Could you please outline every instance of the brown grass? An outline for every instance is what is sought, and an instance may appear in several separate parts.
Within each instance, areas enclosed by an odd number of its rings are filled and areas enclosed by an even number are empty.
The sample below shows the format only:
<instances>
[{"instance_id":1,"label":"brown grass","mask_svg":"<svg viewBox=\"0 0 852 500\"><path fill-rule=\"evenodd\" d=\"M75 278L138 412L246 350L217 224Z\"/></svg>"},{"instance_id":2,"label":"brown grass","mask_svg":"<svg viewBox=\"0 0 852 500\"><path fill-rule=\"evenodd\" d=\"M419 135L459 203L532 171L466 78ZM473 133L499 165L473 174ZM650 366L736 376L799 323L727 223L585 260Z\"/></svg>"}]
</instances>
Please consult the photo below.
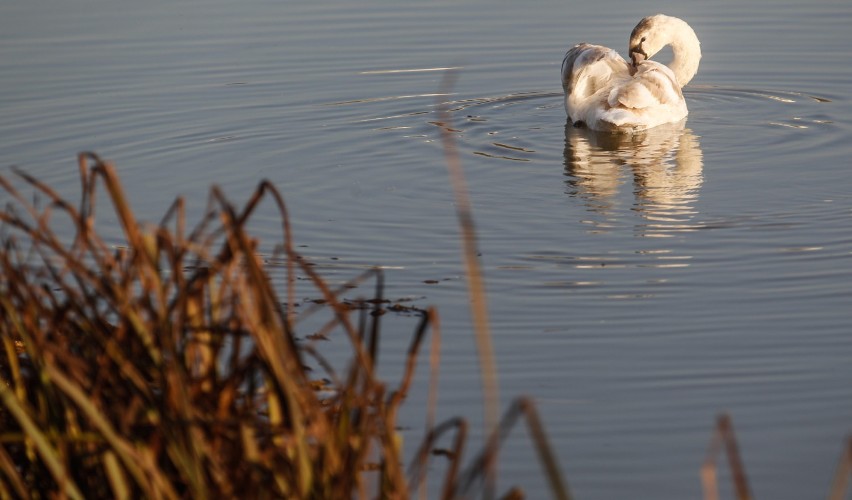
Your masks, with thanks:
<instances>
[{"instance_id":1,"label":"brown grass","mask_svg":"<svg viewBox=\"0 0 852 500\"><path fill-rule=\"evenodd\" d=\"M112 166L91 153L80 154L81 200L76 208L43 183L21 172L17 173L45 202L32 204L6 179L0 176L0 186L14 199L0 215L0 340L0 425L0 497L128 498L282 497L291 498L407 497L419 489L440 437L454 430L446 476L440 480L442 498L468 496L488 482L482 480L513 420L525 415L558 497L569 498L532 403L518 400L477 457L463 470L463 453L467 424L461 417L433 425L439 346L436 310L420 311L401 379L393 384L377 379L375 366L383 304L381 271L373 270L333 289L293 247L285 203L273 185L263 181L246 205L238 211L214 186L206 216L187 233L183 200L177 200L157 227L138 223ZM430 330L432 381L427 434L408 470L404 469L396 416L411 385L421 347ZM310 281L332 317L319 334L342 331L351 347L351 361L340 373L324 359L313 343L297 341L296 325L319 308L309 308L297 317L293 292L296 273ZM260 202L269 198L280 210L283 239L278 250L286 260L285 298L280 300L245 225ZM95 231L96 196L104 194L124 231L127 247L111 248ZM340 296L356 282L376 280L376 296L353 304ZM58 224L73 227L73 241L65 241L51 229ZM318 375L306 368L310 363L323 369Z\"/></svg>"},{"instance_id":2,"label":"brown grass","mask_svg":"<svg viewBox=\"0 0 852 500\"><path fill-rule=\"evenodd\" d=\"M263 181L243 209L234 208L214 186L204 218L187 233L183 200L176 200L157 227L138 223L112 166L91 153L80 154L81 200L76 208L48 186L23 173L17 173L44 201L31 203L2 175L0 186L13 200L0 213L0 498L292 498L296 499L429 497L424 483L433 459L447 460L444 476L429 481L440 486L439 499L495 495L494 465L503 442L520 418L526 424L554 498L570 499L570 493L532 401L517 398L498 421L499 395L471 210L452 136L444 134L447 159L455 189L485 395L486 443L470 462L463 461L469 424L462 416L435 423L440 343L439 318L435 309L407 309L419 315L400 379L392 383L376 377L384 299L382 271L370 270L339 287L331 287L294 248L285 203L273 185ZM427 432L406 468L396 416L412 384L421 349L430 333ZM725 450L736 499L753 498L729 416L719 418L701 474L705 500L718 499L717 458ZM262 201L270 199L281 213L282 237L276 254L284 257L285 280L283 301L273 285L265 261L257 255L258 242L245 231L248 220ZM304 319L321 310L331 314L316 336L342 332L351 350L351 361L343 368L332 366L312 342L300 341L295 331ZM123 229L127 247L113 248L95 230L96 197L103 194ZM846 442L828 498L843 499L852 470L852 441ZM321 303L297 313L294 286L297 274L312 285ZM343 292L368 280L375 280L375 296L366 300L343 300ZM52 230L57 223L73 229L73 240L66 241ZM522 490L512 487L501 498L523 498Z\"/></svg>"}]
</instances>

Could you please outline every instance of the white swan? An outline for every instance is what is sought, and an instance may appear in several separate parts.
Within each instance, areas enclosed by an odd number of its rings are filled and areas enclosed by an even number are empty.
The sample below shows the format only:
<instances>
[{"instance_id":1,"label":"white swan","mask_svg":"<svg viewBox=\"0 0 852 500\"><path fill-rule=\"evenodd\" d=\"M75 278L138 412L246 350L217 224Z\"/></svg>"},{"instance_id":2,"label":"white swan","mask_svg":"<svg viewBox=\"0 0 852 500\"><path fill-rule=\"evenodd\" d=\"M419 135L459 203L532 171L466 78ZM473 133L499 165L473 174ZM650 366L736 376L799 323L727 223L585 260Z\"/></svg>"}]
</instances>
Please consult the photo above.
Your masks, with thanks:
<instances>
[{"instance_id":1,"label":"white swan","mask_svg":"<svg viewBox=\"0 0 852 500\"><path fill-rule=\"evenodd\" d=\"M602 46L585 43L574 46L566 53L562 66L562 82L565 93L565 107L569 118L577 126L585 125L593 130L631 133L682 120L688 112L681 90L696 74L701 56L699 40L690 26L681 19L660 14L643 18L632 31L629 44L629 54L633 64L625 61L616 51ZM668 66L648 59L668 45L672 45L673 59Z\"/></svg>"}]
</instances>

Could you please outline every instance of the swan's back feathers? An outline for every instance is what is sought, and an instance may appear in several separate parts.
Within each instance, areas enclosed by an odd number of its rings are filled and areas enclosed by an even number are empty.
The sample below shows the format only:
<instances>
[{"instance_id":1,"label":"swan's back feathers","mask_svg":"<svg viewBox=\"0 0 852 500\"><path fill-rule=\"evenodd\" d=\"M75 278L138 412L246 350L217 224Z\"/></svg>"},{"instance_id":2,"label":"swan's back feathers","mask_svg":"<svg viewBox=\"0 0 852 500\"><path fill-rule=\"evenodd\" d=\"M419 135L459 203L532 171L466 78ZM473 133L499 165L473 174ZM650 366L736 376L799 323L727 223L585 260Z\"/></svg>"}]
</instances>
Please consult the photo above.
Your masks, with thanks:
<instances>
[{"instance_id":1,"label":"swan's back feathers","mask_svg":"<svg viewBox=\"0 0 852 500\"><path fill-rule=\"evenodd\" d=\"M668 67L654 61L643 61L634 68L623 60L614 51L598 46L576 46L566 56L563 71L563 85L566 90L566 113L575 124L583 124L595 130L633 132L680 120L686 116L688 111L675 75Z\"/></svg>"},{"instance_id":2,"label":"swan's back feathers","mask_svg":"<svg viewBox=\"0 0 852 500\"><path fill-rule=\"evenodd\" d=\"M615 51L606 47L585 43L581 43L571 48L564 57L562 67L562 82L566 95L572 94L580 98L588 97L610 84L613 79L629 73L629 64Z\"/></svg>"},{"instance_id":3,"label":"swan's back feathers","mask_svg":"<svg viewBox=\"0 0 852 500\"><path fill-rule=\"evenodd\" d=\"M669 68L659 63L652 61L646 61L638 65L638 69L631 79L621 85L617 85L612 88L607 100L609 106L629 108L638 110L663 105L673 105L684 100L675 76Z\"/></svg>"}]
</instances>

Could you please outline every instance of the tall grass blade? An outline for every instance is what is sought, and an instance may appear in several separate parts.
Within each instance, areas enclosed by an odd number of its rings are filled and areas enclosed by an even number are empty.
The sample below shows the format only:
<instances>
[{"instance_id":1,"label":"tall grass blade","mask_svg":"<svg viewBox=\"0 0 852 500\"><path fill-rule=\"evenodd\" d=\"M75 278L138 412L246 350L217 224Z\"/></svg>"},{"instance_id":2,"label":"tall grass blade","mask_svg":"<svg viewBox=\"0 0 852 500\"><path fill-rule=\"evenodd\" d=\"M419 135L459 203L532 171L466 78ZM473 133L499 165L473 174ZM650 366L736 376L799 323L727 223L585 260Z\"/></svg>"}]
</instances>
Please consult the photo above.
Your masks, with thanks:
<instances>
[{"instance_id":1,"label":"tall grass blade","mask_svg":"<svg viewBox=\"0 0 852 500\"><path fill-rule=\"evenodd\" d=\"M102 457L107 476L115 499L120 500L125 500L131 498L130 489L125 476L113 451L105 451Z\"/></svg>"},{"instance_id":2,"label":"tall grass blade","mask_svg":"<svg viewBox=\"0 0 852 500\"><path fill-rule=\"evenodd\" d=\"M9 455L6 449L0 444L0 470L11 485L18 498L30 498L26 485L22 478L20 473L13 460ZM11 493L7 489L8 496L11 497ZM4 483L1 477L0 479L0 483Z\"/></svg>"},{"instance_id":3,"label":"tall grass blade","mask_svg":"<svg viewBox=\"0 0 852 500\"><path fill-rule=\"evenodd\" d=\"M105 418L101 409L95 407L84 392L72 381L54 367L47 365L46 369L48 378L76 404L111 446L121 460L123 466L131 473L138 485L150 494L176 500L178 496L169 483L156 469L148 468L144 470L139 466L145 462L139 459L131 444L122 439Z\"/></svg>"},{"instance_id":4,"label":"tall grass blade","mask_svg":"<svg viewBox=\"0 0 852 500\"><path fill-rule=\"evenodd\" d=\"M739 451L730 415L722 414L717 417L716 424L704 463L701 470L701 474L705 500L718 500L719 496L718 491L716 464L718 456L724 446L734 489L737 500L753 500L745 469Z\"/></svg>"},{"instance_id":5,"label":"tall grass blade","mask_svg":"<svg viewBox=\"0 0 852 500\"><path fill-rule=\"evenodd\" d=\"M461 231L464 263L468 282L471 312L480 366L480 374L483 386L484 402L484 418L486 435L495 431L497 425L500 405L499 387L496 364L490 330L484 281L480 265L476 239L476 232L468 190L454 136L451 130L451 116L446 102L439 101L438 114L441 124L440 131L444 154L453 190L457 215ZM448 95L455 81L456 73L452 70L445 73L439 95ZM492 483L495 463L489 462L486 472L486 483Z\"/></svg>"},{"instance_id":6,"label":"tall grass blade","mask_svg":"<svg viewBox=\"0 0 852 500\"><path fill-rule=\"evenodd\" d=\"M843 451L836 470L829 495L829 500L843 500L847 490L848 481L852 473L852 436L845 441Z\"/></svg>"},{"instance_id":7,"label":"tall grass blade","mask_svg":"<svg viewBox=\"0 0 852 500\"><path fill-rule=\"evenodd\" d=\"M11 390L7 388L5 384L0 383L0 399L21 427L23 431L34 443L36 449L55 480L62 490L71 498L75 500L83 500L84 496L74 482L68 475L65 467L59 454L59 450L54 449L50 444L48 439L31 418L28 411L17 399Z\"/></svg>"}]
</instances>

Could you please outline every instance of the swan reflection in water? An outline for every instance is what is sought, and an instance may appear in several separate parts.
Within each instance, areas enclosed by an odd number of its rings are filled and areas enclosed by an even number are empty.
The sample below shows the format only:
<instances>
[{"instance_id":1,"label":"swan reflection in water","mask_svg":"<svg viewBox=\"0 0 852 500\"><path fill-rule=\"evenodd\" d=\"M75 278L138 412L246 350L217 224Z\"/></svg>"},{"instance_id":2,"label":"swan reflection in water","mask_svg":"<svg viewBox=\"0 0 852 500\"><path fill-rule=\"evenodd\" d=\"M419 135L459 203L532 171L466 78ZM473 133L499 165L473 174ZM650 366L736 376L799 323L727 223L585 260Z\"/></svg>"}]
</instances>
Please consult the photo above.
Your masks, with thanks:
<instances>
[{"instance_id":1,"label":"swan reflection in water","mask_svg":"<svg viewBox=\"0 0 852 500\"><path fill-rule=\"evenodd\" d=\"M614 212L619 202L618 191L632 179L633 210L643 217L644 223L637 226L644 236L670 236L672 232L690 230L696 227L690 223L697 213L694 207L703 181L703 161L698 139L685 125L685 120L674 125L659 127L631 135L596 132L566 124L565 133L564 164L568 190L567 194L584 199L589 210L608 219L615 216ZM597 224L598 229L604 229L606 224Z\"/></svg>"}]
</instances>

